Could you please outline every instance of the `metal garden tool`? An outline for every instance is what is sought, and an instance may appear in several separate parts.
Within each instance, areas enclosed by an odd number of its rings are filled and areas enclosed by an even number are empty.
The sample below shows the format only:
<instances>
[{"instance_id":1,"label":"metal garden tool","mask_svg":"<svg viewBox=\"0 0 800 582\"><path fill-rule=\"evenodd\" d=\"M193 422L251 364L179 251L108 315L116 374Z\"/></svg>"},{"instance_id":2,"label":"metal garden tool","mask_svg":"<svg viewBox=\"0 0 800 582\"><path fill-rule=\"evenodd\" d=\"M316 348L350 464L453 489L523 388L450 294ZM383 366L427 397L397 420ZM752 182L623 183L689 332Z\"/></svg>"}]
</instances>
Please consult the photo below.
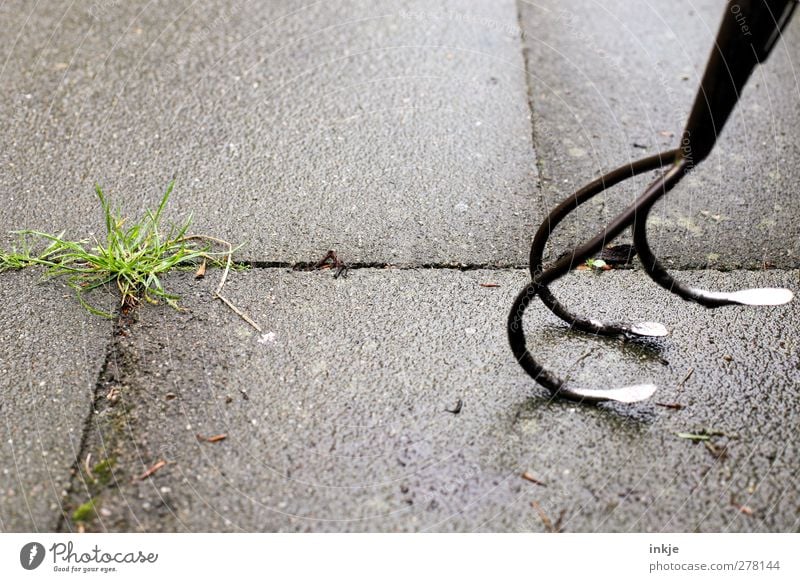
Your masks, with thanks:
<instances>
[{"instance_id":1,"label":"metal garden tool","mask_svg":"<svg viewBox=\"0 0 800 582\"><path fill-rule=\"evenodd\" d=\"M748 289L732 292L716 292L695 288L680 282L670 275L650 249L647 237L647 219L655 203L660 199L710 153L725 123L732 112L747 81L755 67L766 59L796 7L797 0L735 0L727 4L720 29L685 128L679 148L659 153L620 167L596 179L562 201L549 215L538 229L531 247L529 266L532 279L517 296L510 311L507 326L510 345L517 360L526 372L555 396L586 402L620 401L635 402L649 398L657 388L652 384L641 384L609 389L575 386L559 377L535 360L527 348L523 328L523 313L537 295L549 309L575 329L595 334L633 338L666 336L668 332L662 324L654 322L610 323L575 315L560 303L548 288L550 284L599 251L628 227L632 228L635 249L646 273L659 285L685 299L710 308L732 305L778 305L790 302L794 295L787 289L770 288ZM593 238L544 268L543 255L550 233L568 214L598 194L628 178L660 168L666 168L632 204Z\"/></svg>"}]
</instances>

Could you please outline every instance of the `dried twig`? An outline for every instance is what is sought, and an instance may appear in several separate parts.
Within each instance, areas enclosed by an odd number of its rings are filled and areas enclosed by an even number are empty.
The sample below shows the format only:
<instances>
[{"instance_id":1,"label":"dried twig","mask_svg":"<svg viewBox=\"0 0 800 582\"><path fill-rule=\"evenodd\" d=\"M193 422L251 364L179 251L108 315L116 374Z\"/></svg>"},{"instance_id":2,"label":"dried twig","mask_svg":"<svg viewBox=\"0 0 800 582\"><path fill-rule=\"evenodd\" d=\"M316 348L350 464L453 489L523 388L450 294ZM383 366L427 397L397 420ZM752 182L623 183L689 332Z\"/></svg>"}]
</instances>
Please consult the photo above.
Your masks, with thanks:
<instances>
[{"instance_id":1,"label":"dried twig","mask_svg":"<svg viewBox=\"0 0 800 582\"><path fill-rule=\"evenodd\" d=\"M547 484L537 479L533 476L533 474L528 471L526 471L522 474L522 478L537 485L544 486L542 487L547 487Z\"/></svg>"},{"instance_id":2,"label":"dried twig","mask_svg":"<svg viewBox=\"0 0 800 582\"><path fill-rule=\"evenodd\" d=\"M138 477L139 480L143 480L151 476L164 467L168 463L163 459L158 461Z\"/></svg>"},{"instance_id":3,"label":"dried twig","mask_svg":"<svg viewBox=\"0 0 800 582\"><path fill-rule=\"evenodd\" d=\"M551 521L540 505L537 501L531 501L530 505L536 510L539 516L547 531L553 533L553 525Z\"/></svg>"},{"instance_id":4,"label":"dried twig","mask_svg":"<svg viewBox=\"0 0 800 582\"><path fill-rule=\"evenodd\" d=\"M688 371L684 378L679 382L678 387L682 387L689 379L693 374L694 373L694 369L692 366Z\"/></svg>"},{"instance_id":5,"label":"dried twig","mask_svg":"<svg viewBox=\"0 0 800 582\"><path fill-rule=\"evenodd\" d=\"M743 514L748 516L752 516L754 512L749 506L745 505L741 505L736 502L735 498L732 492L730 499L730 505L738 511Z\"/></svg>"},{"instance_id":6,"label":"dried twig","mask_svg":"<svg viewBox=\"0 0 800 582\"><path fill-rule=\"evenodd\" d=\"M554 529L555 529L554 533L561 533L563 530L563 521L566 514L566 509L562 509L559 514L559 516L556 521L554 525Z\"/></svg>"},{"instance_id":7,"label":"dried twig","mask_svg":"<svg viewBox=\"0 0 800 582\"><path fill-rule=\"evenodd\" d=\"M208 240L228 247L227 260L222 276L215 292L214 296L219 299L246 322L259 332L263 331L259 325L234 305L225 297L222 294L222 290L225 284L229 272L232 265L232 256L233 248L230 242L218 238L205 235L189 235L182 240L191 240L195 239Z\"/></svg>"},{"instance_id":8,"label":"dried twig","mask_svg":"<svg viewBox=\"0 0 800 582\"><path fill-rule=\"evenodd\" d=\"M230 302L225 296L216 293L215 296L228 306L228 307L238 315L246 322L259 332L263 332L262 328L254 321L247 315Z\"/></svg>"},{"instance_id":9,"label":"dried twig","mask_svg":"<svg viewBox=\"0 0 800 582\"><path fill-rule=\"evenodd\" d=\"M221 433L223 434L219 434L212 436L208 437L204 437L200 434L196 434L197 440L212 443L218 442L226 439L228 435L225 433Z\"/></svg>"},{"instance_id":10,"label":"dried twig","mask_svg":"<svg viewBox=\"0 0 800 582\"><path fill-rule=\"evenodd\" d=\"M553 523L541 507L537 501L531 501L531 505L537 512L546 530L550 533L560 533L562 530L562 523L566 510L561 511L555 525Z\"/></svg>"},{"instance_id":11,"label":"dried twig","mask_svg":"<svg viewBox=\"0 0 800 582\"><path fill-rule=\"evenodd\" d=\"M685 408L685 405L678 403L671 403L655 402L656 405L659 406L671 409L678 410Z\"/></svg>"}]
</instances>

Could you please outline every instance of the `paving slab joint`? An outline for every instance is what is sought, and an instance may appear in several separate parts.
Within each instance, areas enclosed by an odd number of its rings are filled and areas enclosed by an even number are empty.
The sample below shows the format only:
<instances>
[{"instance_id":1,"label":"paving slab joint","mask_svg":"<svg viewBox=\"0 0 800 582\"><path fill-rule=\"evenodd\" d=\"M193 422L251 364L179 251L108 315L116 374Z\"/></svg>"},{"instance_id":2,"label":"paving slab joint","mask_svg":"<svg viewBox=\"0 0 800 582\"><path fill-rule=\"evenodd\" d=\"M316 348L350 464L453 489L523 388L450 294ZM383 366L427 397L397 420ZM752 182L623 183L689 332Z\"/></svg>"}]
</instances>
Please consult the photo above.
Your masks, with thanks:
<instances>
[{"instance_id":1,"label":"paving slab joint","mask_svg":"<svg viewBox=\"0 0 800 582\"><path fill-rule=\"evenodd\" d=\"M104 362L99 371L90 407L83 427L78 454L70 470L71 478L62 501L60 514L54 531L65 532L84 531L98 516L102 496L107 490L116 486L119 479L124 478L124 471L117 463L117 454L123 430L128 430L131 417L128 413L129 401L125 396L125 381L135 364L128 351L122 346L130 334L130 328L135 320L135 308L131 306L120 306L117 310L111 339L108 343Z\"/></svg>"},{"instance_id":2,"label":"paving slab joint","mask_svg":"<svg viewBox=\"0 0 800 582\"><path fill-rule=\"evenodd\" d=\"M536 190L541 193L543 189L543 181L545 180L544 163L542 159L537 155L538 137L534 112L534 89L531 83L531 78L529 72L531 69L529 61L530 57L528 48L526 47L525 36L525 28L522 4L523 0L516 0L517 24L521 32L520 45L520 49L522 54L526 92L526 97L530 122L532 152L537 175L536 184Z\"/></svg>"},{"instance_id":3,"label":"paving slab joint","mask_svg":"<svg viewBox=\"0 0 800 582\"><path fill-rule=\"evenodd\" d=\"M461 263L457 262L439 263L395 263L375 261L373 262L363 262L345 263L348 270L369 269L394 269L403 270L426 269L436 269L462 271L483 270L509 270L526 269L528 265L520 263ZM296 271L305 271L324 270L317 266L317 263L308 261L250 261L237 261L237 265L247 268L258 269L284 269Z\"/></svg>"}]
</instances>

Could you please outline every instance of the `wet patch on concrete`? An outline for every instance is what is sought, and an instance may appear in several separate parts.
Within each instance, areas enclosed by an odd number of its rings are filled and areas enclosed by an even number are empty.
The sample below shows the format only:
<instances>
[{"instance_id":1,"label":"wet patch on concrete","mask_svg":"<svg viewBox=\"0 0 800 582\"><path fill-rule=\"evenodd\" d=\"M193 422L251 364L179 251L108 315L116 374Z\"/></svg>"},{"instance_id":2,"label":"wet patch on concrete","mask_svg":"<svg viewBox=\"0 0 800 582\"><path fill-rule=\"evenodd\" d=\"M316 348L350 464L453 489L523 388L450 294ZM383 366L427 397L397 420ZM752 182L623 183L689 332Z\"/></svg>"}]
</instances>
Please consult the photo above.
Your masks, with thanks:
<instances>
[{"instance_id":1,"label":"wet patch on concrete","mask_svg":"<svg viewBox=\"0 0 800 582\"><path fill-rule=\"evenodd\" d=\"M183 293L186 312L144 306L119 349L137 362L121 380L127 389L126 430L116 437L118 465L128 478L103 494L107 517L92 526L101 530L196 531L423 531L543 531L547 528L533 502L566 531L793 531L797 518L799 492L792 468L799 442L791 427L798 414L798 365L794 335L787 322L796 317L797 305L761 310L732 308L708 311L670 296L637 272L577 273L554 290L579 309L601 316L661 320L673 333L649 348L572 333L537 305L526 322L533 351L563 374L573 367L574 381L601 388L647 380L660 386L653 401L637 405L586 406L551 400L516 365L505 341L505 312L526 278L525 272L359 269L336 281L328 273L259 268L230 278L228 296L263 326L268 341L210 296L214 276L201 283L186 275L170 279ZM720 273L685 272L683 276L713 288L764 284L798 286L798 272ZM706 431L726 433L709 439L716 450L677 435ZM131 480L162 459L168 463L147 479ZM463 405L458 415L447 412L459 398ZM521 478L527 470L547 487ZM220 434L227 437L214 443L201 438ZM500 287L482 287L488 280Z\"/></svg>"}]
</instances>

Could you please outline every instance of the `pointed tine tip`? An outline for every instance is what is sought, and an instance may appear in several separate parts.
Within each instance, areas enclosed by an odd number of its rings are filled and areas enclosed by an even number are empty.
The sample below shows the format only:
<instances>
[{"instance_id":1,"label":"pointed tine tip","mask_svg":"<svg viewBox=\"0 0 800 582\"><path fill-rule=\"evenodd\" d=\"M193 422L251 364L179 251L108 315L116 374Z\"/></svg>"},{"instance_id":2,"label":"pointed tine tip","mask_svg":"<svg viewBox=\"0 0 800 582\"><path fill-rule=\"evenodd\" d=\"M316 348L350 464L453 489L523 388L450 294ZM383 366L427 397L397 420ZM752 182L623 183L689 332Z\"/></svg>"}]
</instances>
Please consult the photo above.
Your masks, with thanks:
<instances>
[{"instance_id":1,"label":"pointed tine tip","mask_svg":"<svg viewBox=\"0 0 800 582\"><path fill-rule=\"evenodd\" d=\"M780 288L756 288L752 289L746 289L735 292L724 294L732 301L743 305L760 306L772 306L781 305L791 302L794 296L793 292L788 289Z\"/></svg>"},{"instance_id":2,"label":"pointed tine tip","mask_svg":"<svg viewBox=\"0 0 800 582\"><path fill-rule=\"evenodd\" d=\"M650 384L642 384L640 385L633 385L607 391L613 393L610 399L620 402L627 403L633 403L649 399L654 394L657 389L657 386Z\"/></svg>"},{"instance_id":3,"label":"pointed tine tip","mask_svg":"<svg viewBox=\"0 0 800 582\"><path fill-rule=\"evenodd\" d=\"M656 322L637 322L639 323L632 324L630 328L630 332L638 336L653 337L662 337L667 336L669 332L663 324Z\"/></svg>"},{"instance_id":4,"label":"pointed tine tip","mask_svg":"<svg viewBox=\"0 0 800 582\"><path fill-rule=\"evenodd\" d=\"M633 403L645 400L651 397L657 389L657 386L650 384L642 384L638 385L633 385L620 388L605 390L585 389L577 388L569 389L569 395L590 402L597 402L614 401L624 403Z\"/></svg>"}]
</instances>

